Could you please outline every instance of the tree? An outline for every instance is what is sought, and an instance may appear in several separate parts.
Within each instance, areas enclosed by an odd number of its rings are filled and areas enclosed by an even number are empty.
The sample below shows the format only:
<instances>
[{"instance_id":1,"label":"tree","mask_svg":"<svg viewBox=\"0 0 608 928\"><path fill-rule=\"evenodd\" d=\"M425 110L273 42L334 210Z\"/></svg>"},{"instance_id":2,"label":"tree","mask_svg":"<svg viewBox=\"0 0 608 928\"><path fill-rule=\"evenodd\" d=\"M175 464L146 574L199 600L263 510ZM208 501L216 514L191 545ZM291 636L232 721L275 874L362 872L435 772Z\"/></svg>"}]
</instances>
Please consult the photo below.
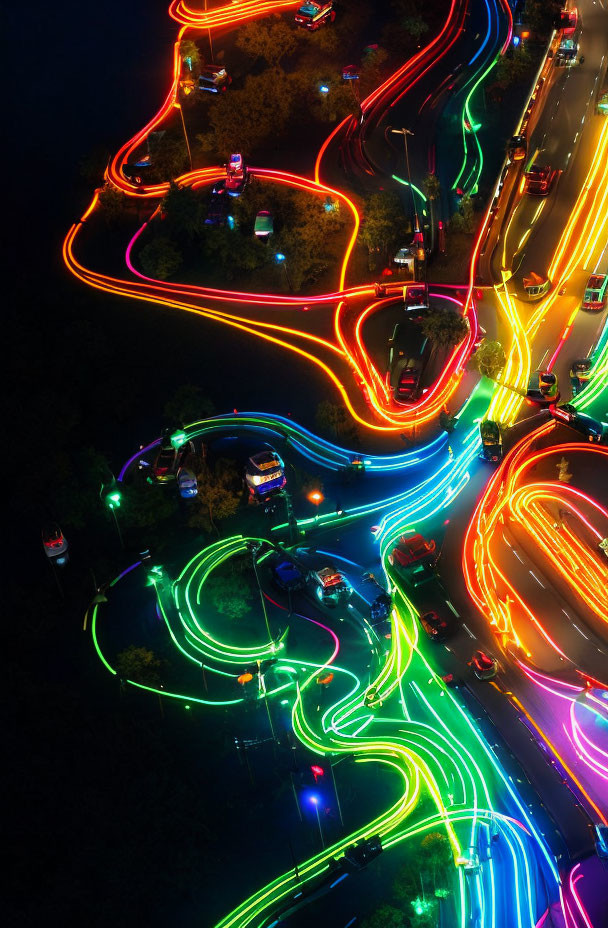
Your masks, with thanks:
<instances>
[{"instance_id":1,"label":"tree","mask_svg":"<svg viewBox=\"0 0 608 928\"><path fill-rule=\"evenodd\" d=\"M506 356L503 348L499 341L484 339L479 346L469 362L470 367L489 379L496 380L506 364Z\"/></svg>"},{"instance_id":2,"label":"tree","mask_svg":"<svg viewBox=\"0 0 608 928\"><path fill-rule=\"evenodd\" d=\"M568 471L569 463L566 458L562 456L559 462L556 466L558 470L558 480L561 482L569 483L573 475Z\"/></svg>"},{"instance_id":3,"label":"tree","mask_svg":"<svg viewBox=\"0 0 608 928\"><path fill-rule=\"evenodd\" d=\"M399 196L393 192L383 191L378 193L371 194L366 201L361 236L370 253L379 251L383 254L384 258L393 253L402 245L404 239L411 227L405 216Z\"/></svg>"},{"instance_id":4,"label":"tree","mask_svg":"<svg viewBox=\"0 0 608 928\"><path fill-rule=\"evenodd\" d=\"M453 415L450 415L446 409L440 411L439 420L440 428L445 431L448 435L454 432L458 421L457 417Z\"/></svg>"},{"instance_id":5,"label":"tree","mask_svg":"<svg viewBox=\"0 0 608 928\"><path fill-rule=\"evenodd\" d=\"M163 407L163 416L171 423L175 423L184 426L196 421L210 417L215 411L213 403L203 392L199 386L191 384L184 384L177 389Z\"/></svg>"},{"instance_id":6,"label":"tree","mask_svg":"<svg viewBox=\"0 0 608 928\"><path fill-rule=\"evenodd\" d=\"M190 39L183 39L180 43L180 57L190 71L196 71L200 63L200 54L196 43Z\"/></svg>"},{"instance_id":7,"label":"tree","mask_svg":"<svg viewBox=\"0 0 608 928\"><path fill-rule=\"evenodd\" d=\"M431 341L434 351L440 348L451 349L461 342L468 332L468 325L465 319L452 309L433 307L424 314L420 327L425 337Z\"/></svg>"},{"instance_id":8,"label":"tree","mask_svg":"<svg viewBox=\"0 0 608 928\"><path fill-rule=\"evenodd\" d=\"M525 18L527 23L533 32L539 34L549 34L556 16L559 12L563 5L561 0L526 0L525 9Z\"/></svg>"},{"instance_id":9,"label":"tree","mask_svg":"<svg viewBox=\"0 0 608 928\"><path fill-rule=\"evenodd\" d=\"M406 16L402 21L402 25L405 31L417 42L419 42L421 36L427 33L429 29L428 25L421 17L418 12L413 15Z\"/></svg>"},{"instance_id":10,"label":"tree","mask_svg":"<svg viewBox=\"0 0 608 928\"><path fill-rule=\"evenodd\" d=\"M112 186L106 185L99 194L99 203L102 208L102 215L107 225L113 225L125 219L127 210L129 206L128 197L123 193Z\"/></svg>"},{"instance_id":11,"label":"tree","mask_svg":"<svg viewBox=\"0 0 608 928\"><path fill-rule=\"evenodd\" d=\"M423 838L420 847L420 851L422 860L430 869L432 873L433 883L434 890L437 885L437 875L447 869L451 864L453 860L449 842L446 836L440 832L431 832Z\"/></svg>"},{"instance_id":12,"label":"tree","mask_svg":"<svg viewBox=\"0 0 608 928\"><path fill-rule=\"evenodd\" d=\"M189 168L189 158L184 137L180 134L174 135L167 131L158 131L150 134L148 138L150 157L155 179L159 182L169 181L185 173Z\"/></svg>"},{"instance_id":13,"label":"tree","mask_svg":"<svg viewBox=\"0 0 608 928\"><path fill-rule=\"evenodd\" d=\"M383 905L362 922L362 928L405 928L406 924L405 918L403 912L391 905Z\"/></svg>"},{"instance_id":14,"label":"tree","mask_svg":"<svg viewBox=\"0 0 608 928\"><path fill-rule=\"evenodd\" d=\"M157 688L162 682L162 672L166 664L147 648L131 645L116 656L116 667L120 679L124 681L128 680Z\"/></svg>"},{"instance_id":15,"label":"tree","mask_svg":"<svg viewBox=\"0 0 608 928\"><path fill-rule=\"evenodd\" d=\"M504 90L510 86L524 81L529 77L534 65L534 61L525 45L521 45L517 48L509 48L508 52L500 57L496 69L496 84Z\"/></svg>"},{"instance_id":16,"label":"tree","mask_svg":"<svg viewBox=\"0 0 608 928\"><path fill-rule=\"evenodd\" d=\"M252 598L252 591L248 584L244 583L242 576L237 580L234 574L228 576L214 575L208 580L203 589L205 594L209 595L210 600L219 613L231 619L237 620L243 617L250 609Z\"/></svg>"},{"instance_id":17,"label":"tree","mask_svg":"<svg viewBox=\"0 0 608 928\"><path fill-rule=\"evenodd\" d=\"M247 76L243 88L221 95L211 103L209 117L209 131L196 136L205 151L214 151L218 156L227 158L232 151L239 151L249 157L260 151L270 138L276 138L284 131L294 103L292 92L293 81L279 68L268 68L261 74Z\"/></svg>"},{"instance_id":18,"label":"tree","mask_svg":"<svg viewBox=\"0 0 608 928\"><path fill-rule=\"evenodd\" d=\"M199 505L198 509L193 510L190 520L190 526L201 527L206 531L215 531L219 536L219 528L217 523L235 514L239 506L242 489L242 481L235 466L234 462L219 458L214 465L205 462L197 475L198 489L197 501Z\"/></svg>"},{"instance_id":19,"label":"tree","mask_svg":"<svg viewBox=\"0 0 608 928\"><path fill-rule=\"evenodd\" d=\"M201 226L204 221L201 198L190 186L181 186L172 181L165 197L162 202L161 209L170 232L181 238L190 239L200 232Z\"/></svg>"},{"instance_id":20,"label":"tree","mask_svg":"<svg viewBox=\"0 0 608 928\"><path fill-rule=\"evenodd\" d=\"M434 173L428 173L423 180L423 190L430 204L431 222L431 250L434 250L435 236L435 228L434 205L440 194L440 181Z\"/></svg>"},{"instance_id":21,"label":"tree","mask_svg":"<svg viewBox=\"0 0 608 928\"><path fill-rule=\"evenodd\" d=\"M455 232L463 232L467 234L472 234L475 230L475 220L473 202L469 194L464 194L460 203L458 212L453 215L451 219L451 230Z\"/></svg>"},{"instance_id":22,"label":"tree","mask_svg":"<svg viewBox=\"0 0 608 928\"><path fill-rule=\"evenodd\" d=\"M240 28L236 38L236 45L250 57L256 60L261 58L269 64L279 65L282 59L294 51L298 43L295 31L282 21L273 22L253 21Z\"/></svg>"},{"instance_id":23,"label":"tree","mask_svg":"<svg viewBox=\"0 0 608 928\"><path fill-rule=\"evenodd\" d=\"M346 408L325 399L318 404L315 415L316 426L319 431L326 434L330 439L345 441L353 444L358 443L359 437L356 427Z\"/></svg>"},{"instance_id":24,"label":"tree","mask_svg":"<svg viewBox=\"0 0 608 928\"><path fill-rule=\"evenodd\" d=\"M124 496L124 502L121 508L120 517L126 526L136 529L156 530L176 513L178 506L177 499L174 495L165 493L165 487L136 480L125 487Z\"/></svg>"},{"instance_id":25,"label":"tree","mask_svg":"<svg viewBox=\"0 0 608 928\"><path fill-rule=\"evenodd\" d=\"M182 255L176 244L169 237L160 235L156 237L149 243L143 247L139 253L139 260L144 273L151 278L165 280L173 274L182 266Z\"/></svg>"}]
</instances>

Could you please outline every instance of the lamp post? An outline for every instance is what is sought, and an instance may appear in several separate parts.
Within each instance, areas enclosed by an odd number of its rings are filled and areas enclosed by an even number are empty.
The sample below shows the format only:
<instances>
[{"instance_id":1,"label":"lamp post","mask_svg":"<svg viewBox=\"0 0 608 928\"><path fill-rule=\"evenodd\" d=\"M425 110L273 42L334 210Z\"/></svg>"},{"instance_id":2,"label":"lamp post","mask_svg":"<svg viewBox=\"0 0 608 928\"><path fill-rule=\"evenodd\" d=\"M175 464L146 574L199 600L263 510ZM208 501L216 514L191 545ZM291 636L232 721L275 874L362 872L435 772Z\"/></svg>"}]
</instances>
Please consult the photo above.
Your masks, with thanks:
<instances>
[{"instance_id":1,"label":"lamp post","mask_svg":"<svg viewBox=\"0 0 608 928\"><path fill-rule=\"evenodd\" d=\"M262 545L254 542L248 542L247 546L251 552L252 556L252 564L260 598L264 617L269 641L273 640L270 628L264 594L260 582L257 566L257 555Z\"/></svg>"},{"instance_id":2,"label":"lamp post","mask_svg":"<svg viewBox=\"0 0 608 928\"><path fill-rule=\"evenodd\" d=\"M187 132L184 118L183 111L181 104L176 100L173 105L173 106L178 109L180 113L184 136L188 153L190 166L190 170L193 171L193 165L191 151Z\"/></svg>"},{"instance_id":3,"label":"lamp post","mask_svg":"<svg viewBox=\"0 0 608 928\"><path fill-rule=\"evenodd\" d=\"M116 511L120 506L122 501L122 494L118 488L114 485L103 495L103 501L112 514L119 539L121 547L124 551L124 542L117 516ZM102 484L100 494L103 493L104 487Z\"/></svg>"},{"instance_id":4,"label":"lamp post","mask_svg":"<svg viewBox=\"0 0 608 928\"><path fill-rule=\"evenodd\" d=\"M317 820L321 843L323 849L325 849L325 845L323 833L321 823L319 811L319 797L316 795L311 795L310 800L313 805L315 809Z\"/></svg>"},{"instance_id":5,"label":"lamp post","mask_svg":"<svg viewBox=\"0 0 608 928\"><path fill-rule=\"evenodd\" d=\"M287 268L286 256L279 252L274 254L274 258L276 263L280 265L282 264L285 272L286 278L290 292L294 290L293 289Z\"/></svg>"}]
</instances>

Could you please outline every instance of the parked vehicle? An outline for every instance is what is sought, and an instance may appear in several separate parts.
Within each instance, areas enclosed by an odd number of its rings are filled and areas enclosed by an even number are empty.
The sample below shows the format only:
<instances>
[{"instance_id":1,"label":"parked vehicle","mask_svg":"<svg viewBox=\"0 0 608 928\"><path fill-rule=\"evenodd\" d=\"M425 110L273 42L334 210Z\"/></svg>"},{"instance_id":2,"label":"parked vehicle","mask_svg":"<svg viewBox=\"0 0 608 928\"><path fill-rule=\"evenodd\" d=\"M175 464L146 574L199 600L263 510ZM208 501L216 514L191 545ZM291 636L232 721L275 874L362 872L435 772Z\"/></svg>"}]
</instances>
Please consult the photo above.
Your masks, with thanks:
<instances>
[{"instance_id":1,"label":"parked vehicle","mask_svg":"<svg viewBox=\"0 0 608 928\"><path fill-rule=\"evenodd\" d=\"M297 11L295 15L295 22L298 26L306 28L312 31L318 30L321 26L334 22L336 14L333 0L317 2L312 2L312 0L307 0Z\"/></svg>"},{"instance_id":2,"label":"parked vehicle","mask_svg":"<svg viewBox=\"0 0 608 928\"><path fill-rule=\"evenodd\" d=\"M286 486L286 480L283 461L273 449L268 449L251 456L247 461L245 476L250 495L257 498L264 498L281 491Z\"/></svg>"},{"instance_id":3,"label":"parked vehicle","mask_svg":"<svg viewBox=\"0 0 608 928\"><path fill-rule=\"evenodd\" d=\"M305 576L298 566L286 556L278 555L270 564L270 569L273 583L284 592L301 590L305 585Z\"/></svg>"},{"instance_id":4,"label":"parked vehicle","mask_svg":"<svg viewBox=\"0 0 608 928\"><path fill-rule=\"evenodd\" d=\"M558 403L560 396L556 375L549 371L540 370L533 372L530 376L526 396L528 402L540 405L546 405Z\"/></svg>"},{"instance_id":5,"label":"parked vehicle","mask_svg":"<svg viewBox=\"0 0 608 928\"><path fill-rule=\"evenodd\" d=\"M254 234L259 238L266 241L273 232L273 218L269 211L265 210L257 212L254 228Z\"/></svg>"},{"instance_id":6,"label":"parked vehicle","mask_svg":"<svg viewBox=\"0 0 608 928\"><path fill-rule=\"evenodd\" d=\"M441 616L435 611L428 611L419 616L419 622L430 641L438 643L443 642L448 636L452 628L452 623L443 616Z\"/></svg>"},{"instance_id":7,"label":"parked vehicle","mask_svg":"<svg viewBox=\"0 0 608 928\"><path fill-rule=\"evenodd\" d=\"M43 527L42 532L42 540L44 551L47 557L59 566L63 566L68 560L68 543L60 528L56 523L52 522Z\"/></svg>"},{"instance_id":8,"label":"parked vehicle","mask_svg":"<svg viewBox=\"0 0 608 928\"><path fill-rule=\"evenodd\" d=\"M583 359L573 361L570 370L570 379L573 396L577 396L584 388L591 378L593 366L593 362L592 358L588 357Z\"/></svg>"},{"instance_id":9,"label":"parked vehicle","mask_svg":"<svg viewBox=\"0 0 608 928\"><path fill-rule=\"evenodd\" d=\"M417 354L410 354L410 332L404 324L397 323L394 328L392 336L389 342L389 351L388 364L390 385L394 399L398 402L413 402L418 398L423 365L423 357L428 339L422 339Z\"/></svg>"},{"instance_id":10,"label":"parked vehicle","mask_svg":"<svg viewBox=\"0 0 608 928\"><path fill-rule=\"evenodd\" d=\"M531 271L529 275L523 278L523 284L526 294L530 300L536 300L540 299L549 291L551 284L550 280Z\"/></svg>"},{"instance_id":11,"label":"parked vehicle","mask_svg":"<svg viewBox=\"0 0 608 928\"><path fill-rule=\"evenodd\" d=\"M508 158L510 162L517 162L525 159L527 152L527 138L523 135L515 135L510 140L507 147Z\"/></svg>"},{"instance_id":12,"label":"parked vehicle","mask_svg":"<svg viewBox=\"0 0 608 928\"><path fill-rule=\"evenodd\" d=\"M496 659L490 656L481 650L476 650L472 656L470 664L476 677L480 680L485 681L489 680L495 677L498 671L498 663Z\"/></svg>"},{"instance_id":13,"label":"parked vehicle","mask_svg":"<svg viewBox=\"0 0 608 928\"><path fill-rule=\"evenodd\" d=\"M482 450L480 456L482 459L493 463L498 463L502 458L502 439L499 424L492 420L485 420L481 422L479 427L482 444Z\"/></svg>"},{"instance_id":14,"label":"parked vehicle","mask_svg":"<svg viewBox=\"0 0 608 928\"><path fill-rule=\"evenodd\" d=\"M435 566L437 557L436 552L436 545L433 539L427 541L420 533L409 535L402 535L397 543L388 556L389 565L402 569L405 577L413 586L418 586L432 579L436 579Z\"/></svg>"},{"instance_id":15,"label":"parked vehicle","mask_svg":"<svg viewBox=\"0 0 608 928\"><path fill-rule=\"evenodd\" d=\"M604 274L594 274L589 277L584 294L582 305L583 310L598 312L602 311L606 306L608 298L608 275Z\"/></svg>"},{"instance_id":16,"label":"parked vehicle","mask_svg":"<svg viewBox=\"0 0 608 928\"><path fill-rule=\"evenodd\" d=\"M308 578L314 589L318 598L326 605L335 606L342 602L346 601L352 594L352 589L343 575L334 566L327 566L320 569L311 571Z\"/></svg>"},{"instance_id":17,"label":"parked vehicle","mask_svg":"<svg viewBox=\"0 0 608 928\"><path fill-rule=\"evenodd\" d=\"M564 404L562 406L551 408L551 414L556 421L564 424L576 431L590 442L600 444L608 444L608 424L603 423L584 413L579 411L571 404Z\"/></svg>"},{"instance_id":18,"label":"parked vehicle","mask_svg":"<svg viewBox=\"0 0 608 928\"><path fill-rule=\"evenodd\" d=\"M198 493L198 485L196 476L188 467L182 466L177 470L177 482L180 496L185 499L196 497Z\"/></svg>"},{"instance_id":19,"label":"parked vehicle","mask_svg":"<svg viewBox=\"0 0 608 928\"><path fill-rule=\"evenodd\" d=\"M528 165L525 172L525 189L529 194L537 196L547 196L551 191L558 174L558 170L553 168L548 164L544 164L537 160L538 156L541 152L537 151Z\"/></svg>"},{"instance_id":20,"label":"parked vehicle","mask_svg":"<svg viewBox=\"0 0 608 928\"><path fill-rule=\"evenodd\" d=\"M222 93L226 91L232 80L224 66L211 64L202 68L201 72L198 79L198 90L214 93Z\"/></svg>"}]
</instances>

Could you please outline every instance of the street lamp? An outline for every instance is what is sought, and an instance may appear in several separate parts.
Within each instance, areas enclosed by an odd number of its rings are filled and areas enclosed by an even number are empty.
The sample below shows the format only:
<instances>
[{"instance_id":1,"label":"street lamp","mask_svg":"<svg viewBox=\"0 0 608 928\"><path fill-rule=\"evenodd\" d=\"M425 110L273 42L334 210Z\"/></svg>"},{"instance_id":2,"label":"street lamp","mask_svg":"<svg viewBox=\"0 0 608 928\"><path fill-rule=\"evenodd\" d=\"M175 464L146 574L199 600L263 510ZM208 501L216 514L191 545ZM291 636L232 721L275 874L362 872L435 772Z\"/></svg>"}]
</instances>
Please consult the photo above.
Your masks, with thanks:
<instances>
[{"instance_id":1,"label":"street lamp","mask_svg":"<svg viewBox=\"0 0 608 928\"><path fill-rule=\"evenodd\" d=\"M321 823L319 811L319 798L316 794L310 795L310 801L315 808L320 837L322 848L325 849L325 845L323 833Z\"/></svg>"},{"instance_id":2,"label":"street lamp","mask_svg":"<svg viewBox=\"0 0 608 928\"><path fill-rule=\"evenodd\" d=\"M191 151L187 132L184 118L182 106L179 102L175 101L172 105L179 110L180 114L182 123L184 136L188 153L190 166L190 170L193 171L193 165Z\"/></svg>"},{"instance_id":3,"label":"street lamp","mask_svg":"<svg viewBox=\"0 0 608 928\"><path fill-rule=\"evenodd\" d=\"M415 134L406 128L400 129L390 129L391 133L395 134L399 134L403 136L404 142L405 153L408 182L410 189L415 220L415 243L420 244L422 234L421 230L420 221L417 210L411 175L407 137Z\"/></svg>"},{"instance_id":4,"label":"street lamp","mask_svg":"<svg viewBox=\"0 0 608 928\"><path fill-rule=\"evenodd\" d=\"M289 289L291 291L293 290L291 282L287 268L286 256L280 252L274 253L274 258L275 262L279 265L283 265Z\"/></svg>"},{"instance_id":5,"label":"street lamp","mask_svg":"<svg viewBox=\"0 0 608 928\"><path fill-rule=\"evenodd\" d=\"M116 511L120 506L122 501L122 494L116 486L112 486L108 491L103 494L103 501L107 508L111 511L121 546L124 550L124 543L120 527L117 516ZM100 491L100 495L103 493L104 487L103 484Z\"/></svg>"}]
</instances>

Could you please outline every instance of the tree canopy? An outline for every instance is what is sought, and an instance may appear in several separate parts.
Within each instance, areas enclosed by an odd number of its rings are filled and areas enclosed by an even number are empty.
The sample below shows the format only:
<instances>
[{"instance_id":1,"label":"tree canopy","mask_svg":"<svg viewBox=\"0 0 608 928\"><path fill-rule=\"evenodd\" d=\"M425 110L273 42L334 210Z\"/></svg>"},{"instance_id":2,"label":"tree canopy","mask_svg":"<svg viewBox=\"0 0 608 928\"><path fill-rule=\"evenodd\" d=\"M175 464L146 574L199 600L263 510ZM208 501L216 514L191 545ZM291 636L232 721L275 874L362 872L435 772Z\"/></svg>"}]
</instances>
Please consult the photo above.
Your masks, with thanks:
<instances>
[{"instance_id":1,"label":"tree canopy","mask_svg":"<svg viewBox=\"0 0 608 928\"><path fill-rule=\"evenodd\" d=\"M488 339L484 339L479 346L470 360L469 365L472 369L476 370L481 374L495 381L507 362L505 352L500 342Z\"/></svg>"},{"instance_id":2,"label":"tree canopy","mask_svg":"<svg viewBox=\"0 0 608 928\"><path fill-rule=\"evenodd\" d=\"M290 54L296 49L298 42L298 36L295 30L291 28L282 20L278 19L274 21L255 20L246 24L238 30L235 44L251 58L255 60L262 58L270 65L274 64L279 65L282 59Z\"/></svg>"},{"instance_id":3,"label":"tree canopy","mask_svg":"<svg viewBox=\"0 0 608 928\"><path fill-rule=\"evenodd\" d=\"M129 680L149 686L158 687L162 681L162 674L164 666L164 662L156 656L154 652L144 647L139 647L131 645L116 656L116 666L119 676L122 680Z\"/></svg>"},{"instance_id":4,"label":"tree canopy","mask_svg":"<svg viewBox=\"0 0 608 928\"><path fill-rule=\"evenodd\" d=\"M219 459L213 464L204 461L200 470L197 474L198 494L196 501L198 505L192 511L189 522L193 527L202 528L206 531L214 531L219 535L218 523L235 514L239 506L242 493L242 480L233 461Z\"/></svg>"},{"instance_id":5,"label":"tree canopy","mask_svg":"<svg viewBox=\"0 0 608 928\"><path fill-rule=\"evenodd\" d=\"M441 307L431 307L424 315L420 324L422 332L432 343L434 348L445 348L449 349L455 347L468 334L468 326L466 320L454 310Z\"/></svg>"},{"instance_id":6,"label":"tree canopy","mask_svg":"<svg viewBox=\"0 0 608 928\"><path fill-rule=\"evenodd\" d=\"M398 195L394 192L382 191L371 195L366 199L361 235L362 240L367 246L370 252L379 250L386 255L395 251L404 244L404 240L411 228L410 224L404 213L401 201Z\"/></svg>"}]
</instances>

